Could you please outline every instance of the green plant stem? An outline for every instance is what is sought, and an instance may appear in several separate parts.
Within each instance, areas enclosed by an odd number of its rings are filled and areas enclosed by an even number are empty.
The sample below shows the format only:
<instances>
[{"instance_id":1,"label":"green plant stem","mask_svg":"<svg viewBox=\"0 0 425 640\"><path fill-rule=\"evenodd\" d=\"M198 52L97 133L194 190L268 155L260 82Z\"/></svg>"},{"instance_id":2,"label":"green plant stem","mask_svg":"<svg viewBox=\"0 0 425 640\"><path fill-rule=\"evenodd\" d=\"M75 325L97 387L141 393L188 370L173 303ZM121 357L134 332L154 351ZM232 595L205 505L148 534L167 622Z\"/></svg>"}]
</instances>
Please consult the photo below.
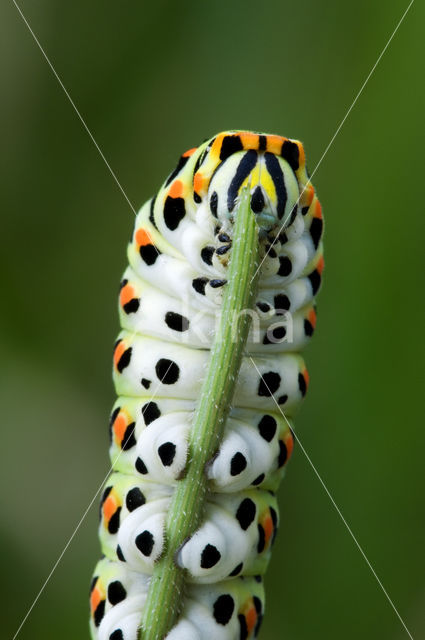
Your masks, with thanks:
<instances>
[{"instance_id":1,"label":"green plant stem","mask_svg":"<svg viewBox=\"0 0 425 640\"><path fill-rule=\"evenodd\" d=\"M258 231L254 215L251 210L249 189L244 189L236 212L231 256L228 271L228 283L225 287L219 326L213 343L207 373L202 385L199 401L195 410L190 437L188 463L185 478L178 482L172 498L167 518L165 551L155 567L143 613L142 624L139 634L139 640L162 640L178 619L184 599L186 573L175 564L175 554L186 539L198 529L203 519L208 488L208 482L205 470L207 464L217 451L223 435L226 420L233 397L251 320L250 314L244 311L251 309L255 301L258 274L253 278L258 266Z\"/></svg>"}]
</instances>

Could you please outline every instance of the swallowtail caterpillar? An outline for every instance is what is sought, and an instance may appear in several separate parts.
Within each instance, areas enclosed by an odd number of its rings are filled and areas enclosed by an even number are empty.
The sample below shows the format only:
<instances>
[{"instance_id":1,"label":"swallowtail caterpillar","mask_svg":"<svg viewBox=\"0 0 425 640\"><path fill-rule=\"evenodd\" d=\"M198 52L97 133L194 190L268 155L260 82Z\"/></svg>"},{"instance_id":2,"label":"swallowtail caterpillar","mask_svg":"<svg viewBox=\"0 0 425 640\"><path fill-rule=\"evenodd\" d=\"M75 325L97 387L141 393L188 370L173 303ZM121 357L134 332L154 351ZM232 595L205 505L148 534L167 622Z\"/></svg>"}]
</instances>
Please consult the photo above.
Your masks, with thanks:
<instances>
[{"instance_id":1,"label":"swallowtail caterpillar","mask_svg":"<svg viewBox=\"0 0 425 640\"><path fill-rule=\"evenodd\" d=\"M316 321L315 302L323 271L321 207L306 173L304 149L300 142L273 135L229 130L184 153L157 195L140 209L128 253L129 264L121 282L119 310L122 329L115 346L113 374L118 397L110 419L112 474L106 482L101 501L100 537L103 555L95 570L91 588L91 634L95 640L204 640L241 640L257 637L265 606L262 578L266 570L279 521L276 492L293 448L291 420L308 387L308 374L300 352L313 333Z\"/></svg>"}]
</instances>

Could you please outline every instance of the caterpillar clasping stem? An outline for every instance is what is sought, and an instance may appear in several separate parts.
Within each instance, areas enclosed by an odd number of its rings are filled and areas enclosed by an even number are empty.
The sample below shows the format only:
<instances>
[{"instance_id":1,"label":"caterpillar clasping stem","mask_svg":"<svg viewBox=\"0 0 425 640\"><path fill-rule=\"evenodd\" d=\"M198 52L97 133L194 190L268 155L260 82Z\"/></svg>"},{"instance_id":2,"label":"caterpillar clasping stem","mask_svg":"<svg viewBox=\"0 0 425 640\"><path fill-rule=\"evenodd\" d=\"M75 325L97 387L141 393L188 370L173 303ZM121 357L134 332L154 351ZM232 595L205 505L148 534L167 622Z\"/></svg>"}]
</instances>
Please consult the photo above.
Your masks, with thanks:
<instances>
[{"instance_id":1,"label":"caterpillar clasping stem","mask_svg":"<svg viewBox=\"0 0 425 640\"><path fill-rule=\"evenodd\" d=\"M300 352L313 335L316 322L315 301L323 273L322 209L306 174L304 150L300 142L279 136L228 130L183 153L176 166L159 191L138 213L128 252L129 265L123 276L119 297L121 332L114 348L113 376L118 397L110 417L111 459L116 462L102 494L99 533L103 557L96 566L91 588L91 632L94 640L250 640L258 635L264 612L263 580L280 520L276 492L293 449L292 420L307 391L309 377Z\"/></svg>"}]
</instances>

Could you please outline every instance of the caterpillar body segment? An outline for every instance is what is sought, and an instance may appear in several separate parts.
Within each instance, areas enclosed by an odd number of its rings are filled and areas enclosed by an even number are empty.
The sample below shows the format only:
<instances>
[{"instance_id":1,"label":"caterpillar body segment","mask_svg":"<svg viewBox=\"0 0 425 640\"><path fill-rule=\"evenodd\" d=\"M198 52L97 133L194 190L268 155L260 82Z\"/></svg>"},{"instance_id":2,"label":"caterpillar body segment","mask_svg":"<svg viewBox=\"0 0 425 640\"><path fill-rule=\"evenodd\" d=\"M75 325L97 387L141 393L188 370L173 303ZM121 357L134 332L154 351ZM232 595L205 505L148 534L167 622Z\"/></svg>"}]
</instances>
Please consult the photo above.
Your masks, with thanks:
<instances>
[{"instance_id":1,"label":"caterpillar body segment","mask_svg":"<svg viewBox=\"0 0 425 640\"><path fill-rule=\"evenodd\" d=\"M144 205L137 216L133 236L128 249L129 264L122 279L119 297L121 332L114 347L113 374L118 397L110 418L110 454L114 470L106 483L101 500L99 531L103 557L96 567L91 590L91 633L95 640L136 640L152 573L166 546L166 518L173 492L191 464L188 444L194 412L214 341L232 252L233 227L242 188L249 186L252 208L258 222L261 261L258 293L252 313L251 326L232 403L220 446L205 470L209 487L203 521L194 534L180 546L174 560L186 573L186 590L181 595L180 615L167 640L233 640L256 637L265 608L262 581L280 521L275 494L293 450L292 418L307 392L309 378L300 350L309 342L316 325L315 297L320 287L323 268L322 241L323 224L321 206L307 177L303 147L300 142L273 135L231 131L219 134L199 147L184 153L156 196Z\"/></svg>"},{"instance_id":2,"label":"caterpillar body segment","mask_svg":"<svg viewBox=\"0 0 425 640\"><path fill-rule=\"evenodd\" d=\"M264 589L261 578L257 577L237 577L215 584L189 584L185 596L181 618L167 636L167 640L202 640L207 637L216 640L228 640L228 638L253 637L260 626L263 615ZM92 635L100 640L118 640L136 637L149 585L148 577L104 558L96 565L91 594L91 607L94 611L90 623Z\"/></svg>"}]
</instances>

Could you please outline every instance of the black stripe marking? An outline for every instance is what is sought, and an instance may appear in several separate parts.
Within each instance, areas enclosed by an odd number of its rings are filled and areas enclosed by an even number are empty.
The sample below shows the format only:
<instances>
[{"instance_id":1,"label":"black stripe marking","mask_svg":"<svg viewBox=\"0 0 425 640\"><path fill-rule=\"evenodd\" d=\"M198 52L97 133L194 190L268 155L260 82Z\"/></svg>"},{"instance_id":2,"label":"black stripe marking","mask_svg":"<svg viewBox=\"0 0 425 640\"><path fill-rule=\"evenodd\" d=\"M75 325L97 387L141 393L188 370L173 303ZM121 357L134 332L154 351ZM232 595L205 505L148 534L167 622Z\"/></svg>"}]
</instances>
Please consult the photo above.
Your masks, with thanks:
<instances>
[{"instance_id":1,"label":"black stripe marking","mask_svg":"<svg viewBox=\"0 0 425 640\"><path fill-rule=\"evenodd\" d=\"M183 157L185 156L181 156L178 161L178 163L176 167L168 177L165 183L164 187L167 187L181 171L187 162L189 158L189 156Z\"/></svg>"},{"instance_id":2,"label":"black stripe marking","mask_svg":"<svg viewBox=\"0 0 425 640\"><path fill-rule=\"evenodd\" d=\"M239 135L230 135L224 137L222 143L220 153L220 160L223 161L227 159L231 155L239 151L243 151L243 145L241 139Z\"/></svg>"},{"instance_id":3,"label":"black stripe marking","mask_svg":"<svg viewBox=\"0 0 425 640\"><path fill-rule=\"evenodd\" d=\"M119 506L110 518L107 526L109 533L113 534L117 534L120 524L120 520L121 506Z\"/></svg>"},{"instance_id":4,"label":"black stripe marking","mask_svg":"<svg viewBox=\"0 0 425 640\"><path fill-rule=\"evenodd\" d=\"M322 235L323 227L323 222L321 218L313 218L310 227L309 231L314 245L314 248L317 249Z\"/></svg>"},{"instance_id":5,"label":"black stripe marking","mask_svg":"<svg viewBox=\"0 0 425 640\"><path fill-rule=\"evenodd\" d=\"M202 160L205 156L205 151L199 155L197 159L194 167L193 174L194 175L196 174L202 162Z\"/></svg>"},{"instance_id":6,"label":"black stripe marking","mask_svg":"<svg viewBox=\"0 0 425 640\"><path fill-rule=\"evenodd\" d=\"M297 144L289 140L285 140L282 146L281 152L281 156L288 162L292 169L294 171L298 170L299 166L299 149Z\"/></svg>"},{"instance_id":7,"label":"black stripe marking","mask_svg":"<svg viewBox=\"0 0 425 640\"><path fill-rule=\"evenodd\" d=\"M297 204L295 204L290 214L288 221L288 226L291 226L293 223L296 217L298 209Z\"/></svg>"},{"instance_id":8,"label":"black stripe marking","mask_svg":"<svg viewBox=\"0 0 425 640\"><path fill-rule=\"evenodd\" d=\"M121 443L121 449L126 451L136 445L136 440L134 434L135 426L135 422L131 422L127 427L125 431L124 436Z\"/></svg>"},{"instance_id":9,"label":"black stripe marking","mask_svg":"<svg viewBox=\"0 0 425 640\"><path fill-rule=\"evenodd\" d=\"M154 217L154 208L157 196L156 195L151 199L150 206L150 210L149 219L153 226L158 230Z\"/></svg>"},{"instance_id":10,"label":"black stripe marking","mask_svg":"<svg viewBox=\"0 0 425 640\"><path fill-rule=\"evenodd\" d=\"M102 506L111 491L113 487L111 486L107 486L109 487L106 487L102 495L101 500L101 506Z\"/></svg>"},{"instance_id":11,"label":"black stripe marking","mask_svg":"<svg viewBox=\"0 0 425 640\"><path fill-rule=\"evenodd\" d=\"M112 444L113 438L113 425L120 411L120 407L116 407L118 408L115 408L110 417L109 426L109 430L110 440Z\"/></svg>"},{"instance_id":12,"label":"black stripe marking","mask_svg":"<svg viewBox=\"0 0 425 640\"><path fill-rule=\"evenodd\" d=\"M96 585L98 578L98 576L94 576L91 582L90 587L90 593L92 592Z\"/></svg>"},{"instance_id":13,"label":"black stripe marking","mask_svg":"<svg viewBox=\"0 0 425 640\"><path fill-rule=\"evenodd\" d=\"M274 154L267 152L265 156L266 167L273 181L277 196L277 215L280 220L283 216L287 200L287 193L283 173L279 162Z\"/></svg>"},{"instance_id":14,"label":"black stripe marking","mask_svg":"<svg viewBox=\"0 0 425 640\"><path fill-rule=\"evenodd\" d=\"M259 150L262 151L266 151L267 147L267 137L264 135L259 135Z\"/></svg>"},{"instance_id":15,"label":"black stripe marking","mask_svg":"<svg viewBox=\"0 0 425 640\"><path fill-rule=\"evenodd\" d=\"M122 354L117 364L117 369L121 374L125 368L129 365L131 359L132 351L132 347L128 347Z\"/></svg>"},{"instance_id":16,"label":"black stripe marking","mask_svg":"<svg viewBox=\"0 0 425 640\"><path fill-rule=\"evenodd\" d=\"M93 615L94 619L94 623L97 628L100 624L104 616L105 608L105 599L104 599L99 602L99 603Z\"/></svg>"},{"instance_id":17,"label":"black stripe marking","mask_svg":"<svg viewBox=\"0 0 425 640\"><path fill-rule=\"evenodd\" d=\"M307 276L310 281L312 288L313 295L315 296L319 289L321 284L321 276L318 271L319 270L315 269Z\"/></svg>"},{"instance_id":18,"label":"black stripe marking","mask_svg":"<svg viewBox=\"0 0 425 640\"><path fill-rule=\"evenodd\" d=\"M198 157L198 158L195 164L193 172L193 175L195 175L200 167L203 163L213 144L215 140L215 138L213 138L210 142L209 144Z\"/></svg>"},{"instance_id":19,"label":"black stripe marking","mask_svg":"<svg viewBox=\"0 0 425 640\"><path fill-rule=\"evenodd\" d=\"M245 153L240 162L228 190L227 197L227 206L229 211L233 210L235 205L235 201L241 186L244 181L255 166L257 161L257 152L254 150L250 150Z\"/></svg>"}]
</instances>

